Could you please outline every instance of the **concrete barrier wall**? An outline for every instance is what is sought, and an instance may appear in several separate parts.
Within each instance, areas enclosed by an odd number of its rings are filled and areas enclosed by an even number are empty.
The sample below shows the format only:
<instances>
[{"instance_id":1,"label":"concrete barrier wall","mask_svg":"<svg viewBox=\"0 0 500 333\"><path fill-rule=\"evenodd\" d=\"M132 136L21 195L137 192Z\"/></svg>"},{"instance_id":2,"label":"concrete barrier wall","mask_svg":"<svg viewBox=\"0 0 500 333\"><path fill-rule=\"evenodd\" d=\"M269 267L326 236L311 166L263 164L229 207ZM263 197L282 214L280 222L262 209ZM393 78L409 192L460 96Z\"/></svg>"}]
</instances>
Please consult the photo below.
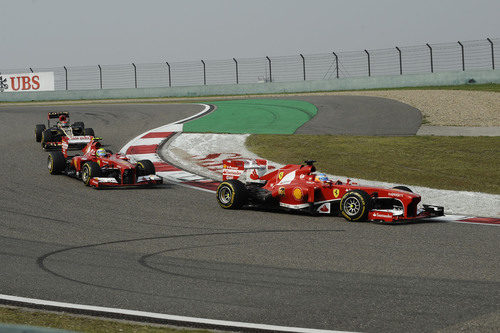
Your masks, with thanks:
<instances>
[{"instance_id":1,"label":"concrete barrier wall","mask_svg":"<svg viewBox=\"0 0 500 333\"><path fill-rule=\"evenodd\" d=\"M244 84L218 85L160 88L146 88L82 90L68 90L45 92L7 92L0 93L0 102L46 101L112 99L141 98L170 97L195 97L219 95L235 95L279 93L310 92L340 90L347 90L425 86L454 85L468 84L472 79L475 84L488 83L500 83L500 70L469 70L467 71L389 76L349 78L311 81Z\"/></svg>"}]
</instances>

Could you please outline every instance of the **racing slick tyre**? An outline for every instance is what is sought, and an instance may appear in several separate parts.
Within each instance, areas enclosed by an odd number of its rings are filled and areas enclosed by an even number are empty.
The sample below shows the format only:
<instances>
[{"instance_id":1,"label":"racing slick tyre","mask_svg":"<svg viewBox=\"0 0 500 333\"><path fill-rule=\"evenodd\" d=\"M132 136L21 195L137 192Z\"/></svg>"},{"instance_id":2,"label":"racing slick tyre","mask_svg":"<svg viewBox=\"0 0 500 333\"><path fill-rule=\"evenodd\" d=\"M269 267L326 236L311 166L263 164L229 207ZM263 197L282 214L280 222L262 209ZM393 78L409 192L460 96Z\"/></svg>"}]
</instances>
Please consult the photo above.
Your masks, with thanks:
<instances>
[{"instance_id":1,"label":"racing slick tyre","mask_svg":"<svg viewBox=\"0 0 500 333\"><path fill-rule=\"evenodd\" d=\"M50 142L54 141L54 138L51 130L50 129L46 129L48 130L43 131L41 136L41 140L40 140L42 148L46 148L46 144Z\"/></svg>"},{"instance_id":2,"label":"racing slick tyre","mask_svg":"<svg viewBox=\"0 0 500 333\"><path fill-rule=\"evenodd\" d=\"M361 190L353 190L346 193L342 198L340 202L340 209L343 216L349 221L365 221L371 208L371 197L365 192Z\"/></svg>"},{"instance_id":3,"label":"racing slick tyre","mask_svg":"<svg viewBox=\"0 0 500 333\"><path fill-rule=\"evenodd\" d=\"M90 186L90 180L95 177L100 177L101 175L101 169L99 165L95 162L91 161L84 164L81 171L81 178L83 182L86 186Z\"/></svg>"},{"instance_id":4,"label":"racing slick tyre","mask_svg":"<svg viewBox=\"0 0 500 333\"><path fill-rule=\"evenodd\" d=\"M60 151L52 151L54 152L49 152L49 154L47 162L47 166L50 174L61 174L61 172L65 170L66 164L66 160L62 152Z\"/></svg>"},{"instance_id":5,"label":"racing slick tyre","mask_svg":"<svg viewBox=\"0 0 500 333\"><path fill-rule=\"evenodd\" d=\"M84 122L74 122L72 126L73 127L77 127L82 128L86 127L84 125Z\"/></svg>"},{"instance_id":6,"label":"racing slick tyre","mask_svg":"<svg viewBox=\"0 0 500 333\"><path fill-rule=\"evenodd\" d=\"M409 188L405 186L396 186L394 187L392 188L394 189L401 190L412 193L414 192Z\"/></svg>"},{"instance_id":7,"label":"racing slick tyre","mask_svg":"<svg viewBox=\"0 0 500 333\"><path fill-rule=\"evenodd\" d=\"M94 130L91 128L84 128L84 135L91 136L95 136Z\"/></svg>"},{"instance_id":8,"label":"racing slick tyre","mask_svg":"<svg viewBox=\"0 0 500 333\"><path fill-rule=\"evenodd\" d=\"M84 123L82 122L76 122L72 124L73 133L76 135L84 135Z\"/></svg>"},{"instance_id":9,"label":"racing slick tyre","mask_svg":"<svg viewBox=\"0 0 500 333\"><path fill-rule=\"evenodd\" d=\"M218 186L217 191L217 199L219 204L222 208L229 209L236 209L240 208L247 202L248 198L248 190L242 182L238 180L231 179L223 182Z\"/></svg>"},{"instance_id":10,"label":"racing slick tyre","mask_svg":"<svg viewBox=\"0 0 500 333\"><path fill-rule=\"evenodd\" d=\"M155 173L155 167L153 163L149 160L141 160L137 162L137 173L136 171L137 176L154 175Z\"/></svg>"},{"instance_id":11,"label":"racing slick tyre","mask_svg":"<svg viewBox=\"0 0 500 333\"><path fill-rule=\"evenodd\" d=\"M42 133L45 131L46 127L44 124L37 124L35 127L35 138L36 142L40 142L42 138Z\"/></svg>"}]
</instances>

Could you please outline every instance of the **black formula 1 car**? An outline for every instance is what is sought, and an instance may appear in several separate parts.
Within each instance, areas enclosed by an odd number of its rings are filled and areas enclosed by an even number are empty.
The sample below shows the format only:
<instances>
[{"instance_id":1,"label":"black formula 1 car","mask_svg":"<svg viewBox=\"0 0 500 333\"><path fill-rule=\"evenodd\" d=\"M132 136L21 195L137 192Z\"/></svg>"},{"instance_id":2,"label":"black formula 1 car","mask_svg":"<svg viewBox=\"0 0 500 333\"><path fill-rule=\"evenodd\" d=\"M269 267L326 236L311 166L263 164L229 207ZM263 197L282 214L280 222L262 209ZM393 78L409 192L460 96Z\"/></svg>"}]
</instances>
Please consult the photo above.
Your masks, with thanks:
<instances>
[{"instance_id":1,"label":"black formula 1 car","mask_svg":"<svg viewBox=\"0 0 500 333\"><path fill-rule=\"evenodd\" d=\"M69 112L49 112L47 118L47 127L43 124L37 124L35 127L35 138L36 142L41 142L42 148L46 149L55 148L60 148L62 144L62 138L67 136L68 140L69 148L81 149L95 136L93 128L86 128L83 122L75 122L70 125L69 116ZM56 124L51 124L51 119L57 119Z\"/></svg>"}]
</instances>

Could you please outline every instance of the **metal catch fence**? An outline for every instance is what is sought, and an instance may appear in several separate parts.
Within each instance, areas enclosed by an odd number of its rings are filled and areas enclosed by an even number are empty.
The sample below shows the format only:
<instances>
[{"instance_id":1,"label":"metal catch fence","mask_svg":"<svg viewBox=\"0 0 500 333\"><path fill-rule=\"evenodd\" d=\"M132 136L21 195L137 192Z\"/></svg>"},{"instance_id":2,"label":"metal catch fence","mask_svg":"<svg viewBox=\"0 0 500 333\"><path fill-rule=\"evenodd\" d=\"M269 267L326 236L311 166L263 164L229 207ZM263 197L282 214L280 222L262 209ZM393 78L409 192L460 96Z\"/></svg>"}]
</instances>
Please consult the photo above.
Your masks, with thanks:
<instances>
[{"instance_id":1,"label":"metal catch fence","mask_svg":"<svg viewBox=\"0 0 500 333\"><path fill-rule=\"evenodd\" d=\"M71 90L167 87L224 84L238 84L268 82L282 82L320 80L327 80L339 78L430 73L474 69L495 69L495 63L499 62L496 46L500 42L499 38L488 39L450 43L444 43L347 52L335 52L320 54L299 55L253 58L235 58L223 60L202 60L196 61L111 65L79 66L67 66L47 68L32 67L9 69L0 69L0 74L54 71L56 90Z\"/></svg>"}]
</instances>

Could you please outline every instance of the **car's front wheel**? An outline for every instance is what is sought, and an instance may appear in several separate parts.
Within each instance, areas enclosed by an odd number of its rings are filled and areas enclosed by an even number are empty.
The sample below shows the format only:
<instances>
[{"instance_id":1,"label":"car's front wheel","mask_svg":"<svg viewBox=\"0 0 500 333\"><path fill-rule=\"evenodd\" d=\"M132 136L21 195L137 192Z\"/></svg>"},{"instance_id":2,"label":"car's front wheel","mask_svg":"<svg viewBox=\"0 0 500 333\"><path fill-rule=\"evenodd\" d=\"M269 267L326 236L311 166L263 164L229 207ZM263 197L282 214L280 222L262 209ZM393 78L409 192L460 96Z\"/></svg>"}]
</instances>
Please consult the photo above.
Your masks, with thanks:
<instances>
[{"instance_id":1,"label":"car's front wheel","mask_svg":"<svg viewBox=\"0 0 500 333\"><path fill-rule=\"evenodd\" d=\"M232 179L223 182L218 186L216 194L217 194L217 200L219 204L222 208L229 209L236 209L240 208L247 203L248 199L248 191L244 184L240 181Z\"/></svg>"},{"instance_id":2,"label":"car's front wheel","mask_svg":"<svg viewBox=\"0 0 500 333\"><path fill-rule=\"evenodd\" d=\"M371 207L371 197L365 192L361 190L353 190L346 193L342 198L340 204L340 209L343 216L349 221L363 221L367 219L368 214Z\"/></svg>"},{"instance_id":3,"label":"car's front wheel","mask_svg":"<svg viewBox=\"0 0 500 333\"><path fill-rule=\"evenodd\" d=\"M45 131L46 127L44 124L37 124L35 127L35 138L36 142L40 142L42 138L42 133Z\"/></svg>"},{"instance_id":4,"label":"car's front wheel","mask_svg":"<svg viewBox=\"0 0 500 333\"><path fill-rule=\"evenodd\" d=\"M101 169L99 165L95 162L91 161L84 164L82 168L81 174L81 178L84 184L88 186L90 185L90 180L95 177L100 177L101 175Z\"/></svg>"},{"instance_id":5,"label":"car's front wheel","mask_svg":"<svg viewBox=\"0 0 500 333\"><path fill-rule=\"evenodd\" d=\"M154 175L155 173L155 167L153 163L149 160L142 160L137 162L137 168L136 166L137 171L136 173L138 177L141 176L150 175Z\"/></svg>"}]
</instances>

